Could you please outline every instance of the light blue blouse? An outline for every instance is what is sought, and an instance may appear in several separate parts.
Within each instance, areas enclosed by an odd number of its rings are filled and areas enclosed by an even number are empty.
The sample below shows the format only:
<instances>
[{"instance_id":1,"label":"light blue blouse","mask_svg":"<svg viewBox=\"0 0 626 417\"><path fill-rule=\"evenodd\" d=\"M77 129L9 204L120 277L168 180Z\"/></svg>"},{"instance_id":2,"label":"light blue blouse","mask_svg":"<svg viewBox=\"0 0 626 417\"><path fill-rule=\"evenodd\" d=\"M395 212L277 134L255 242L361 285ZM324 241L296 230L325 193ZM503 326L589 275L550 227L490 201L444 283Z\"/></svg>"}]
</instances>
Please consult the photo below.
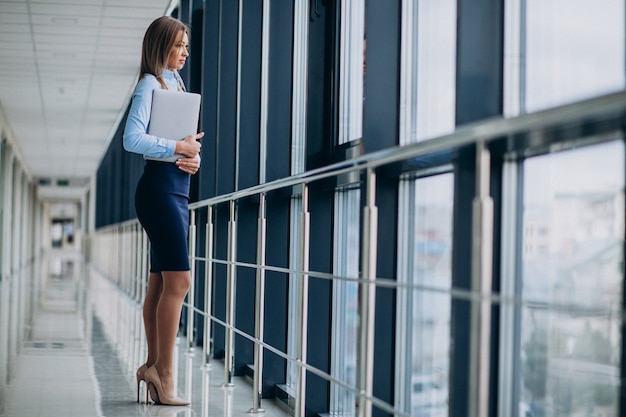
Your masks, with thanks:
<instances>
[{"instance_id":1,"label":"light blue blouse","mask_svg":"<svg viewBox=\"0 0 626 417\"><path fill-rule=\"evenodd\" d=\"M173 156L175 152L176 140L161 138L147 133L149 124L151 110L153 90L162 88L155 76L151 74L147 74L138 82L133 95L130 110L127 119L123 136L123 145L125 150L136 153L143 154L144 158L148 157L153 158L165 158ZM177 74L164 68L163 73L163 79L169 90L177 91L179 80Z\"/></svg>"}]
</instances>

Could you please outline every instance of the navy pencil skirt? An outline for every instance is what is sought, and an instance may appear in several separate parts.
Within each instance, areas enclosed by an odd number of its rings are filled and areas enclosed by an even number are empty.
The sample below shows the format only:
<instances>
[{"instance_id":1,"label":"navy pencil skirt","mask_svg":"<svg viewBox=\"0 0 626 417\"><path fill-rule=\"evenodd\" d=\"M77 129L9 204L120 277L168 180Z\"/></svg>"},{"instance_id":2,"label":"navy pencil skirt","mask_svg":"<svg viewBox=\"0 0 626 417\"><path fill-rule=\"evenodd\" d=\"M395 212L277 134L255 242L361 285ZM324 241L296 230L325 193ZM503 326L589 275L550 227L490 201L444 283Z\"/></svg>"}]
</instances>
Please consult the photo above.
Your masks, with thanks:
<instances>
[{"instance_id":1,"label":"navy pencil skirt","mask_svg":"<svg viewBox=\"0 0 626 417\"><path fill-rule=\"evenodd\" d=\"M138 218L146 232L150 241L151 247L150 251L151 259L150 272L170 271L190 271L188 255L188 241L189 219L188 205L189 197L190 175L182 171L173 163L147 160L143 173L137 185L135 196L135 206Z\"/></svg>"}]
</instances>

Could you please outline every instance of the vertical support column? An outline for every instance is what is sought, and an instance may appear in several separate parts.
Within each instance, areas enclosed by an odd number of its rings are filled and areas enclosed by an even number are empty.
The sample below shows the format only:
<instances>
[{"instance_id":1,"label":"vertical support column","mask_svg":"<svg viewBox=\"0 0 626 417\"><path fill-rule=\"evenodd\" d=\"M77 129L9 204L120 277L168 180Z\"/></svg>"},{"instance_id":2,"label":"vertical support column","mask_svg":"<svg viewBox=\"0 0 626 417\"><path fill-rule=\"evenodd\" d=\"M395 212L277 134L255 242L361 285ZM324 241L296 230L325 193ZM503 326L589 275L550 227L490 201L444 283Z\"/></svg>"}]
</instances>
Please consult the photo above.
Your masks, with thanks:
<instances>
[{"instance_id":1,"label":"vertical support column","mask_svg":"<svg viewBox=\"0 0 626 417\"><path fill-rule=\"evenodd\" d=\"M195 285L195 269L196 247L196 210L191 210L191 220L189 228L189 237L188 235L189 242L190 268L190 287L187 298L188 302L187 313L187 351L193 351L193 343L194 319Z\"/></svg>"},{"instance_id":2,"label":"vertical support column","mask_svg":"<svg viewBox=\"0 0 626 417\"><path fill-rule=\"evenodd\" d=\"M204 321L203 353L202 366L207 369L211 368L210 360L211 350L211 339L212 337L211 330L212 329L210 316L211 314L213 280L213 237L214 230L213 219L213 206L207 206L207 220L205 238L205 286L204 309L205 316Z\"/></svg>"},{"instance_id":3,"label":"vertical support column","mask_svg":"<svg viewBox=\"0 0 626 417\"><path fill-rule=\"evenodd\" d=\"M493 201L490 195L489 183L490 179L490 153L483 143L478 143L476 154L476 195L473 202L472 243L472 294L476 297L471 304L470 372L468 384L469 394L469 417L488 417L489 413L490 341L491 317L492 259L493 237Z\"/></svg>"},{"instance_id":4,"label":"vertical support column","mask_svg":"<svg viewBox=\"0 0 626 417\"><path fill-rule=\"evenodd\" d=\"M506 2L502 0L457 0L457 32L455 121L456 127L490 118L503 116L504 57L504 23ZM490 293L491 272L493 266L485 261L493 249L493 202L489 197L488 178L490 169L486 148L480 147L460 149L455 159L454 219L453 226L452 283L455 290L471 290L475 298ZM489 408L495 406L495 395L491 405L485 403L489 396L488 378L498 378L495 369L492 377L482 373L489 371L489 355L498 347L488 345L490 331L486 320L491 318L478 315L484 308L481 301L465 300L453 296L451 302L451 336L454 341L450 357L449 404L451 417L465 417L488 416ZM474 217L472 224L467 224L467 212L471 208ZM478 363L479 355L485 355L484 363ZM479 103L475 97L482 97Z\"/></svg>"},{"instance_id":5,"label":"vertical support column","mask_svg":"<svg viewBox=\"0 0 626 417\"><path fill-rule=\"evenodd\" d=\"M359 313L360 317L360 350L358 383L360 391L358 413L359 417L372 417L372 403L370 399L373 395L374 344L374 335L376 288L375 282L377 262L377 231L378 213L376 205L376 175L372 168L368 168L366 176L366 205L363 210L363 223L362 250L361 254L362 264L361 268L364 281L360 293Z\"/></svg>"},{"instance_id":6,"label":"vertical support column","mask_svg":"<svg viewBox=\"0 0 626 417\"><path fill-rule=\"evenodd\" d=\"M296 394L295 417L305 417L306 377L306 370L303 365L306 364L307 359L308 293L309 244L310 226L310 214L308 210L308 184L302 184L302 210L300 218L300 223L301 232L299 245L300 253L300 264L298 270L301 280L298 290L298 307L296 359L296 363L298 367L296 374Z\"/></svg>"},{"instance_id":7,"label":"vertical support column","mask_svg":"<svg viewBox=\"0 0 626 417\"><path fill-rule=\"evenodd\" d=\"M230 200L230 219L228 225L228 264L226 296L227 296L226 305L225 364L225 379L224 386L235 386L232 382L232 378L234 374L234 333L233 328L234 324L235 300L235 292L236 268L235 264L236 258L236 201Z\"/></svg>"},{"instance_id":8,"label":"vertical support column","mask_svg":"<svg viewBox=\"0 0 626 417\"><path fill-rule=\"evenodd\" d=\"M254 369L253 392L253 408L249 410L249 413L265 413L261 406L262 390L263 360L263 347L261 344L264 339L265 275L266 229L266 194L260 194L257 235L257 261L256 282L255 305L255 337L257 340L254 345Z\"/></svg>"}]
</instances>

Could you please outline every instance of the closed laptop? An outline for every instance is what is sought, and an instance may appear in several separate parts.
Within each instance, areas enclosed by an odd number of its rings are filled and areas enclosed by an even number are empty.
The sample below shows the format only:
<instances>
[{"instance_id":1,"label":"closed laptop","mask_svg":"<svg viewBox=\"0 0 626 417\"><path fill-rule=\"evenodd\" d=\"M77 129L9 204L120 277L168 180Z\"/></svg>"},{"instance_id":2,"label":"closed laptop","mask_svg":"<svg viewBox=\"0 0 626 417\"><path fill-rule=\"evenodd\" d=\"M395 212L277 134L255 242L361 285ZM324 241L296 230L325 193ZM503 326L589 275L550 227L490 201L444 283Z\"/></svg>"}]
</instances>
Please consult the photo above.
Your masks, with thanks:
<instances>
[{"instance_id":1,"label":"closed laptop","mask_svg":"<svg viewBox=\"0 0 626 417\"><path fill-rule=\"evenodd\" d=\"M188 136L198 132L198 126L201 98L201 94L161 89L154 89L153 95L150 121L148 127L148 134L167 139L177 140L181 140ZM171 157L165 158L145 158L147 159L172 162L184 157L184 155L176 154Z\"/></svg>"}]
</instances>

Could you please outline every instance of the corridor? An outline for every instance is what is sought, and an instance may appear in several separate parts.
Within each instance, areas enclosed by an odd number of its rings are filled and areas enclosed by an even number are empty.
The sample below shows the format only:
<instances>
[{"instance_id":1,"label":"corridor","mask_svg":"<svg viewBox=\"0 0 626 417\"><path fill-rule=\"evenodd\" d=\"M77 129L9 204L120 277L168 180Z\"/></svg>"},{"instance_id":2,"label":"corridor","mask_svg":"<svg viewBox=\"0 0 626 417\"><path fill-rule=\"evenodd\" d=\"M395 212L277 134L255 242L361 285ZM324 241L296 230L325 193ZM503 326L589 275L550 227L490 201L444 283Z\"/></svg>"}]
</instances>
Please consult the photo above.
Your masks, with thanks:
<instances>
[{"instance_id":1,"label":"corridor","mask_svg":"<svg viewBox=\"0 0 626 417\"><path fill-rule=\"evenodd\" d=\"M0 0L0 417L74 416L461 417L626 417L626 0L549 0ZM146 404L145 384L137 393L136 369L148 359L142 312L151 270L189 271L190 285L178 324L172 320L167 342L175 342L174 374L178 393L192 404L181 408ZM151 76L172 93L200 95L198 123L185 133L155 134L151 120L183 127L177 111L153 118L151 94L143 86ZM170 205L169 180L149 182L154 166L180 180L175 212L152 224L158 236L178 223L178 239L162 239L144 228L141 212L158 213ZM199 167L190 160L175 168L169 165L191 133L202 134ZM159 43L149 35L157 20L177 27ZM162 261L170 251L182 255L171 269ZM160 324L175 315L160 314Z\"/></svg>"},{"instance_id":2,"label":"corridor","mask_svg":"<svg viewBox=\"0 0 626 417\"><path fill-rule=\"evenodd\" d=\"M0 415L5 417L104 416L111 417L150 416L236 416L247 415L250 408L251 384L241 378L234 377L233 387L223 388L224 374L222 363L215 362L203 370L198 356L179 348L185 344L181 338L178 343L176 353L178 360L178 391L180 395L191 399L191 407L171 407L145 404L145 385L141 386L141 402L137 404L134 369L143 362L141 356L145 354L145 341L140 331L134 332L135 327L141 324L141 307L100 274L86 266L78 253L64 250L52 250L41 266L41 292L33 295L38 301L31 328L18 357L15 373L10 382L6 401ZM267 417L284 416L288 414L271 402L264 402L263 407Z\"/></svg>"}]
</instances>

